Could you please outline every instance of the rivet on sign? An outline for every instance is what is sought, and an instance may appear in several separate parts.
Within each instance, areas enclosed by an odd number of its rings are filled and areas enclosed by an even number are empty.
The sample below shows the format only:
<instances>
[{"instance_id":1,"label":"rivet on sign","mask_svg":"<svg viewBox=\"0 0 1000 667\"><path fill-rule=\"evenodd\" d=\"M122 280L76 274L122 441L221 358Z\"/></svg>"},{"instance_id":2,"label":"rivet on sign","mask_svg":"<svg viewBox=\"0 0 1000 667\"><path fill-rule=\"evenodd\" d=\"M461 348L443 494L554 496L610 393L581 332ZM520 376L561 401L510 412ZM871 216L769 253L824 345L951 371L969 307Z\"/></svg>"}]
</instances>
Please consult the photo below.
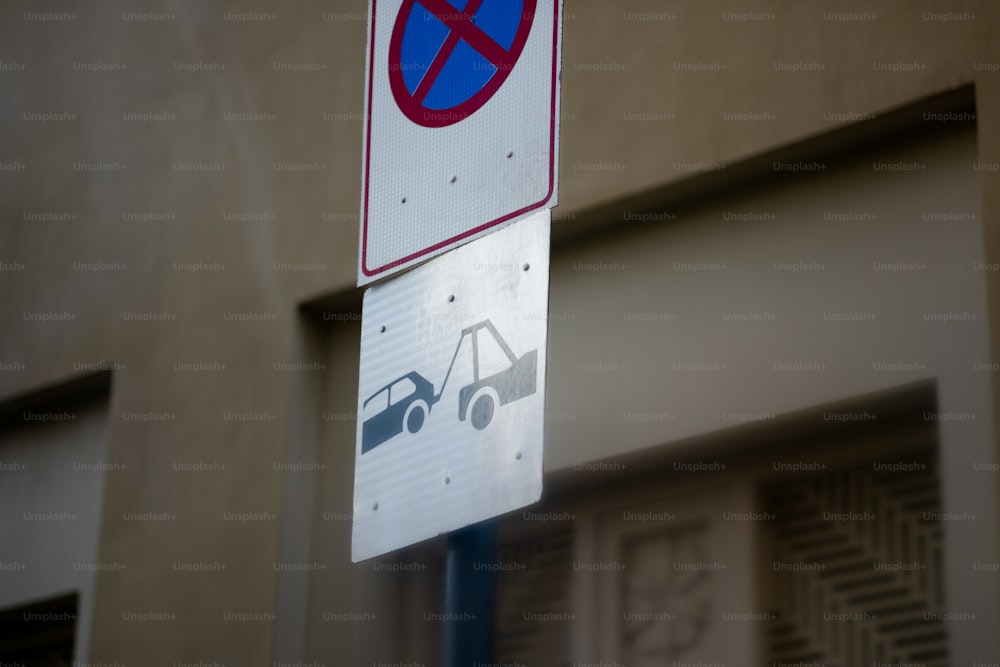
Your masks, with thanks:
<instances>
[{"instance_id":1,"label":"rivet on sign","mask_svg":"<svg viewBox=\"0 0 1000 667\"><path fill-rule=\"evenodd\" d=\"M522 453L519 451L515 453L515 458L516 460L520 460L522 457Z\"/></svg>"},{"instance_id":2,"label":"rivet on sign","mask_svg":"<svg viewBox=\"0 0 1000 667\"><path fill-rule=\"evenodd\" d=\"M454 302L456 297L455 296L454 294L450 295L449 294L448 301L449 303Z\"/></svg>"},{"instance_id":3,"label":"rivet on sign","mask_svg":"<svg viewBox=\"0 0 1000 667\"><path fill-rule=\"evenodd\" d=\"M530 269L530 265L528 263L524 263L522 267L522 268L524 271L528 271Z\"/></svg>"},{"instance_id":4,"label":"rivet on sign","mask_svg":"<svg viewBox=\"0 0 1000 667\"><path fill-rule=\"evenodd\" d=\"M404 204L405 204L407 200L404 196L404 198L402 198L401 203Z\"/></svg>"},{"instance_id":5,"label":"rivet on sign","mask_svg":"<svg viewBox=\"0 0 1000 667\"><path fill-rule=\"evenodd\" d=\"M512 158L514 154L513 151L509 151L506 156L508 159Z\"/></svg>"},{"instance_id":6,"label":"rivet on sign","mask_svg":"<svg viewBox=\"0 0 1000 667\"><path fill-rule=\"evenodd\" d=\"M449 181L453 184L457 182L457 176L452 176L451 180Z\"/></svg>"},{"instance_id":7,"label":"rivet on sign","mask_svg":"<svg viewBox=\"0 0 1000 667\"><path fill-rule=\"evenodd\" d=\"M386 330L386 326L384 325L383 324L380 328L380 332L383 332L383 334Z\"/></svg>"},{"instance_id":8,"label":"rivet on sign","mask_svg":"<svg viewBox=\"0 0 1000 667\"><path fill-rule=\"evenodd\" d=\"M379 506L377 502L375 502L374 504L373 502L372 509L373 511L377 511Z\"/></svg>"}]
</instances>

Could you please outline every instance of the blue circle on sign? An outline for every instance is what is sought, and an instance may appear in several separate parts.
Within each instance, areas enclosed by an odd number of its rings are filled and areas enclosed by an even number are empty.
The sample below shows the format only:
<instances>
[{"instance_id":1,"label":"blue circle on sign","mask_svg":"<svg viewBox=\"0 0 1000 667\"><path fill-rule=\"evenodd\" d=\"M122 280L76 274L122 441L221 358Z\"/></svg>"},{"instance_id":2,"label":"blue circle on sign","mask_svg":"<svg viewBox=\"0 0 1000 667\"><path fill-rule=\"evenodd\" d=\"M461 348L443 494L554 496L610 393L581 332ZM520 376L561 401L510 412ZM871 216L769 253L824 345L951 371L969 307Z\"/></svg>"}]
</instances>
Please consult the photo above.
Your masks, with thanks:
<instances>
[{"instance_id":1,"label":"blue circle on sign","mask_svg":"<svg viewBox=\"0 0 1000 667\"><path fill-rule=\"evenodd\" d=\"M404 0L393 29L389 47L389 77L391 90L399 108L411 121L426 127L442 127L461 121L477 111L495 94L512 70L523 50L534 18L536 0Z\"/></svg>"}]
</instances>

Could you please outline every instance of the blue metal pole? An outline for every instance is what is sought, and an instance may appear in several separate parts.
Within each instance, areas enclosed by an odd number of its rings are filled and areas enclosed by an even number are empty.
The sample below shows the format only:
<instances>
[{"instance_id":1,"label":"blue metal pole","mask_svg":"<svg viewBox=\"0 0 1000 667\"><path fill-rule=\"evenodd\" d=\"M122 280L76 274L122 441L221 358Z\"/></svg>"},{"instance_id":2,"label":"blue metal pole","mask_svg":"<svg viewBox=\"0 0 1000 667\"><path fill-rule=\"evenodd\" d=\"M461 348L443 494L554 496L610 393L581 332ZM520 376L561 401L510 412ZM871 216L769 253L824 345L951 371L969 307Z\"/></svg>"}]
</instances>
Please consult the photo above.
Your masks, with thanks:
<instances>
[{"instance_id":1,"label":"blue metal pole","mask_svg":"<svg viewBox=\"0 0 1000 667\"><path fill-rule=\"evenodd\" d=\"M496 568L498 540L498 524L496 520L489 520L449 533L446 567L444 661L445 667L469 667L493 664L494 615L496 588Z\"/></svg>"}]
</instances>

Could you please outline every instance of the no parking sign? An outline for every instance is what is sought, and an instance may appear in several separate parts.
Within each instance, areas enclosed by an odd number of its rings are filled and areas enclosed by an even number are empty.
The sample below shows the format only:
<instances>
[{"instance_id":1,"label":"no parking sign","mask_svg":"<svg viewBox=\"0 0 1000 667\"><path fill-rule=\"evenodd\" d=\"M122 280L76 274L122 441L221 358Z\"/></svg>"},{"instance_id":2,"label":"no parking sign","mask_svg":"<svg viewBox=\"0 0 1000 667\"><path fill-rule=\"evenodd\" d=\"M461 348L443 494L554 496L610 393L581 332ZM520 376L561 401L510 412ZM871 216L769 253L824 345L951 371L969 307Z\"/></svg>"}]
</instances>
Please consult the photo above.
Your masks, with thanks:
<instances>
[{"instance_id":1,"label":"no parking sign","mask_svg":"<svg viewBox=\"0 0 1000 667\"><path fill-rule=\"evenodd\" d=\"M369 27L359 273L359 286L380 279L470 241L557 202L560 13L560 0L372 0Z\"/></svg>"}]
</instances>

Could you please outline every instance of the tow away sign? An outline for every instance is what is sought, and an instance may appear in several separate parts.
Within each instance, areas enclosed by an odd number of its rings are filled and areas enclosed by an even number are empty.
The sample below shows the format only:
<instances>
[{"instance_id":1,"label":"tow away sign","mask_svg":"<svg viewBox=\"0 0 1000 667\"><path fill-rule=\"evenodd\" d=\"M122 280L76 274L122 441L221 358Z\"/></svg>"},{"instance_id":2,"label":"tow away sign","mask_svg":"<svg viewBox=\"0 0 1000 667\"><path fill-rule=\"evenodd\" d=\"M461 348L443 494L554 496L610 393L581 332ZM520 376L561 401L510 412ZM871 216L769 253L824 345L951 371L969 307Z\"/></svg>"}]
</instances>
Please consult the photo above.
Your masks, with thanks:
<instances>
[{"instance_id":1,"label":"tow away sign","mask_svg":"<svg viewBox=\"0 0 1000 667\"><path fill-rule=\"evenodd\" d=\"M367 289L363 302L353 517L352 559L357 562L531 504L541 497L542 477L549 265L550 210L544 210L485 238L455 250L406 274Z\"/></svg>"},{"instance_id":2,"label":"tow away sign","mask_svg":"<svg viewBox=\"0 0 1000 667\"><path fill-rule=\"evenodd\" d=\"M370 0L358 285L363 285L388 276L482 236L542 208L552 208L557 202L557 170L561 21L561 0Z\"/></svg>"}]
</instances>

